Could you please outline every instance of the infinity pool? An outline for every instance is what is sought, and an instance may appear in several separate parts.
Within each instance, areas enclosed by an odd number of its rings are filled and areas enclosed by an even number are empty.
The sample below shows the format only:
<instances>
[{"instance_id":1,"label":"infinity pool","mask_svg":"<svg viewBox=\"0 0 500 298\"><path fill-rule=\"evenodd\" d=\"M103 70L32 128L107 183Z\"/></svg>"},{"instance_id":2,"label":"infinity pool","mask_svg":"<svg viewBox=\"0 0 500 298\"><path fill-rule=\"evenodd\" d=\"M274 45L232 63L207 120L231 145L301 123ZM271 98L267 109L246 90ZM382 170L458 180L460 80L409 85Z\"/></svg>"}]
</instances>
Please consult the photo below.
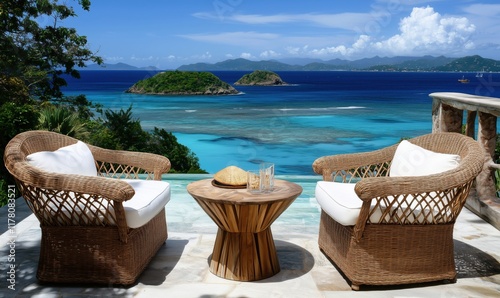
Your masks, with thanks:
<instances>
[{"instance_id":1,"label":"infinity pool","mask_svg":"<svg viewBox=\"0 0 500 298\"><path fill-rule=\"evenodd\" d=\"M190 183L198 180L211 178L214 176L209 174L204 175L196 174L168 174L163 176L163 179L171 184L171 201L166 205L167 219L169 232L194 233L204 234L217 232L217 227L214 223L189 194L186 190L186 186ZM302 186L303 192L292 204L272 225L272 231L276 233L285 232L289 234L317 234L319 226L320 208L314 196L314 191L317 180L321 180L321 176L282 176L278 175L275 179L281 179L296 183Z\"/></svg>"}]
</instances>

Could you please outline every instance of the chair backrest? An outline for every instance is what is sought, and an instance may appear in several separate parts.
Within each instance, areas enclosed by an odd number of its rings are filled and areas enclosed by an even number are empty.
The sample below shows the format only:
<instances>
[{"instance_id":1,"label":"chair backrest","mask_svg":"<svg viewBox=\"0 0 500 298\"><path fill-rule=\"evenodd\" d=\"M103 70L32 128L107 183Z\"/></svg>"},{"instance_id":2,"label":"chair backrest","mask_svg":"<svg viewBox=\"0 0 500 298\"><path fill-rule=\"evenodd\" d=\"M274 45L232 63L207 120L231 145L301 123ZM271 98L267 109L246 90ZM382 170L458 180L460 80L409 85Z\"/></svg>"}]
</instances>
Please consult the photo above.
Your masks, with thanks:
<instances>
[{"instance_id":1,"label":"chair backrest","mask_svg":"<svg viewBox=\"0 0 500 298\"><path fill-rule=\"evenodd\" d=\"M95 194L79 193L60 188L61 174L47 172L32 165L27 160L27 156L33 153L44 151L55 151L59 148L75 144L78 140L68 136L48 131L28 131L17 135L6 145L4 156L5 166L15 179L25 200L42 225L60 226L69 225L115 225L117 221L113 207L108 201L103 199L93 191L89 192ZM81 181L81 175L66 175L67 181Z\"/></svg>"},{"instance_id":2,"label":"chair backrest","mask_svg":"<svg viewBox=\"0 0 500 298\"><path fill-rule=\"evenodd\" d=\"M17 172L14 165L20 162L25 162L28 155L42 151L54 151L62 147L71 145L77 143L78 140L68 136L48 131L27 131L17 135L6 145L4 156L4 161L7 168L14 176Z\"/></svg>"},{"instance_id":3,"label":"chair backrest","mask_svg":"<svg viewBox=\"0 0 500 298\"><path fill-rule=\"evenodd\" d=\"M40 179L41 174L38 169L30 165L27 160L27 156L33 153L44 151L54 151L62 147L68 146L77 143L77 139L64 135L48 131L35 130L21 133L12 138L5 148L4 157L4 164L8 171L13 175L16 180L25 182L26 183L36 183L38 179Z\"/></svg>"},{"instance_id":4,"label":"chair backrest","mask_svg":"<svg viewBox=\"0 0 500 298\"><path fill-rule=\"evenodd\" d=\"M484 155L478 142L471 138L462 134L441 132L443 133L432 133L416 137L409 140L412 143L435 152L460 155L463 162L467 163L472 162L465 159L467 158L475 161L475 165L477 166L478 156L482 163L482 159Z\"/></svg>"}]
</instances>

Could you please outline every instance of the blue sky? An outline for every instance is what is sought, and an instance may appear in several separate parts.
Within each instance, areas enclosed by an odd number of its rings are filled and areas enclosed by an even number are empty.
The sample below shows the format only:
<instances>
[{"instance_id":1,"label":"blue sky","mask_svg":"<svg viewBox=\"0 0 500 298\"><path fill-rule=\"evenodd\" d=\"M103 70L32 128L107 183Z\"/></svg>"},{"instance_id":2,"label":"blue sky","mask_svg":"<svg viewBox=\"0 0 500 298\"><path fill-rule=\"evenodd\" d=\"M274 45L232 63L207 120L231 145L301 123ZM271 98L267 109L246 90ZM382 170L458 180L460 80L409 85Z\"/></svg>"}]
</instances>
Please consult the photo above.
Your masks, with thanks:
<instances>
[{"instance_id":1,"label":"blue sky","mask_svg":"<svg viewBox=\"0 0 500 298\"><path fill-rule=\"evenodd\" d=\"M426 55L456 57L478 54L484 57L500 60L500 4L496 1L457 0L453 1L393 0L356 1L298 0L277 1L265 0L164 0L160 1L144 0L93 0L89 12L76 8L78 17L65 21L63 25L76 28L79 34L87 36L90 49L97 52L108 64L121 62L137 66L155 66L161 69L173 69L181 65L200 62L213 63L228 59L243 58L254 60L305 58L328 60L337 58L351 60L376 56L421 56Z\"/></svg>"}]
</instances>

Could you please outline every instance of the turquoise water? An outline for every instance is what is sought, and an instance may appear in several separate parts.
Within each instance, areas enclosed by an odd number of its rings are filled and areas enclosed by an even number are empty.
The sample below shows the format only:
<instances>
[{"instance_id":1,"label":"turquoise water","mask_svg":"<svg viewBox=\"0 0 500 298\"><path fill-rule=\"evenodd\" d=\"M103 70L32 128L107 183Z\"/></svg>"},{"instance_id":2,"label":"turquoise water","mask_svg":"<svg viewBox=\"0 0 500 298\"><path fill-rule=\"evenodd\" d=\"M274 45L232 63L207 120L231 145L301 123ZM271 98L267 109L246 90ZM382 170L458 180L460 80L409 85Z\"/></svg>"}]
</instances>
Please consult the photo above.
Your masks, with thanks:
<instances>
[{"instance_id":1,"label":"turquoise water","mask_svg":"<svg viewBox=\"0 0 500 298\"><path fill-rule=\"evenodd\" d=\"M248 86L236 86L241 94L229 96L161 96L128 94L123 92L138 80L155 74L147 71L82 71L82 80L70 80L66 94L85 94L91 101L101 103L108 108L115 109L133 107L134 116L140 119L145 130L157 127L173 132L181 143L189 147L198 157L202 168L212 174L229 165L236 165L245 169L255 168L262 161L275 162L277 174L296 175L314 175L311 165L316 158L324 155L368 151L396 143L403 137L411 137L432 132L431 113L432 102L429 94L433 92L460 92L480 95L499 96L492 83L498 79L496 74L489 74L482 78L476 78L470 73L471 84L459 84L455 73L390 73L368 72L288 72L278 73L289 86L268 87ZM213 72L224 81L234 84L245 72L229 72Z\"/></svg>"}]
</instances>

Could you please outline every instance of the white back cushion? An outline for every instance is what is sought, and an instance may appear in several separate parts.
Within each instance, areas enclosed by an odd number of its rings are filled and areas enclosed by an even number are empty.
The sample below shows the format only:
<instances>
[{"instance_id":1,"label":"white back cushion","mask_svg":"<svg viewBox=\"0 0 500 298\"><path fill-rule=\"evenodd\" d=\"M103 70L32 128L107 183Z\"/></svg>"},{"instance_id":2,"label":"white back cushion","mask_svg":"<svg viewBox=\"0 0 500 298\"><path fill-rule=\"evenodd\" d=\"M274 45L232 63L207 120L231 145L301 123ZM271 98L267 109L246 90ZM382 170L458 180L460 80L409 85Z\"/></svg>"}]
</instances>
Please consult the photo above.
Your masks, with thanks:
<instances>
[{"instance_id":1,"label":"white back cushion","mask_svg":"<svg viewBox=\"0 0 500 298\"><path fill-rule=\"evenodd\" d=\"M408 141L404 140L398 145L391 166L389 176L393 177L408 176L422 176L440 173L446 171L456 168L460 162L460 155L437 153L413 144Z\"/></svg>"},{"instance_id":2,"label":"white back cushion","mask_svg":"<svg viewBox=\"0 0 500 298\"><path fill-rule=\"evenodd\" d=\"M32 165L46 171L67 174L77 174L91 176L97 176L97 171L92 153L86 144L80 141L75 144L64 147L62 147L55 151L43 151L34 153L27 156L27 161Z\"/></svg>"}]
</instances>

